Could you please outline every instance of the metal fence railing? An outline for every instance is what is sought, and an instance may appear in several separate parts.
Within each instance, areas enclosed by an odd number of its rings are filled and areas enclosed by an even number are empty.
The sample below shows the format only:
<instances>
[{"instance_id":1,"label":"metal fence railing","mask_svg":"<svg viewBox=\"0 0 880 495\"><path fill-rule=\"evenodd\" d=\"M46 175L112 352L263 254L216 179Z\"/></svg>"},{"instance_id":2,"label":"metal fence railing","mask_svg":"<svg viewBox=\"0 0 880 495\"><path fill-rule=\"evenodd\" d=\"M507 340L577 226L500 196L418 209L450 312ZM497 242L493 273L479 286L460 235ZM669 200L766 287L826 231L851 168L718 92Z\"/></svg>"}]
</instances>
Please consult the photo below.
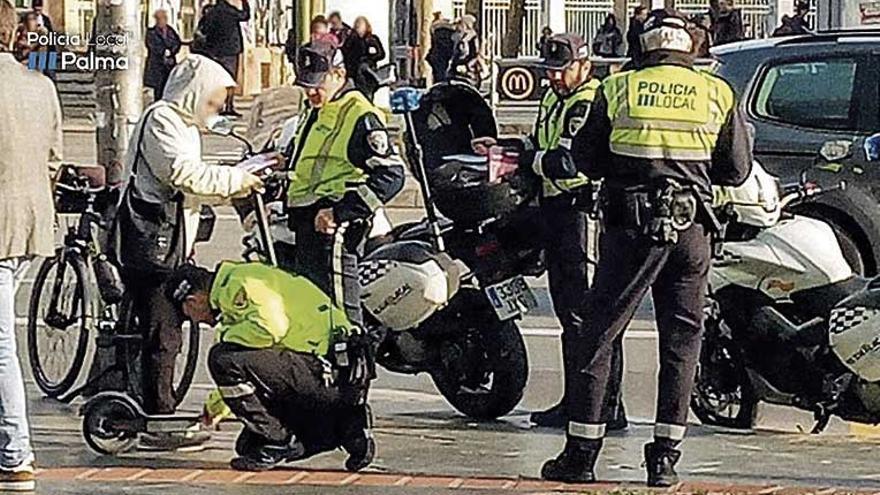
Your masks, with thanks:
<instances>
[{"instance_id":1,"label":"metal fence railing","mask_svg":"<svg viewBox=\"0 0 880 495\"><path fill-rule=\"evenodd\" d=\"M743 24L746 38L749 39L766 37L770 35L775 27L773 24L773 15L775 0L737 0L736 7L742 11ZM709 9L707 0L691 0L676 2L676 6L679 10L688 15L701 14L706 14Z\"/></svg>"},{"instance_id":2,"label":"metal fence railing","mask_svg":"<svg viewBox=\"0 0 880 495\"><path fill-rule=\"evenodd\" d=\"M483 13L480 33L486 48L486 56L500 57L503 40L507 27L507 18L510 7L510 0L484 0L483 5ZM523 36L520 56L532 56L537 55L537 43L540 37L543 26L542 19L542 0L526 0L526 12L523 21ZM465 14L465 0L453 0L453 12L456 19Z\"/></svg>"},{"instance_id":3,"label":"metal fence railing","mask_svg":"<svg viewBox=\"0 0 880 495\"><path fill-rule=\"evenodd\" d=\"M613 12L613 0L566 0L565 5L565 23L567 32L575 33L580 35L587 41L591 40L602 25L608 13Z\"/></svg>"}]
</instances>

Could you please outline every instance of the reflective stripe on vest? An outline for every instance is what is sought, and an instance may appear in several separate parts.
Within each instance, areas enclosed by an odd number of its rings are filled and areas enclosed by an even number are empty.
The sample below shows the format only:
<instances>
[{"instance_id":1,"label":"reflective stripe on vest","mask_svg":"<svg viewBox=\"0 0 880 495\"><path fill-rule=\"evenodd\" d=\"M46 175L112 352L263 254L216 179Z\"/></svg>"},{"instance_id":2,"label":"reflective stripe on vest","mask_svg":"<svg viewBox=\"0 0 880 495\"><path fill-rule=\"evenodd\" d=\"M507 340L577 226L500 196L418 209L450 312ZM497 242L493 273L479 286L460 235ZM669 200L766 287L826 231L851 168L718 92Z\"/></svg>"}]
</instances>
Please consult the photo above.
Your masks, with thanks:
<instances>
[{"instance_id":1,"label":"reflective stripe on vest","mask_svg":"<svg viewBox=\"0 0 880 495\"><path fill-rule=\"evenodd\" d=\"M683 67L667 65L620 73L609 77L603 82L603 91L608 104L608 115L612 125L610 148L613 153L634 158L705 161L710 160L721 128L733 108L735 98L728 84L712 74Z\"/></svg>"},{"instance_id":2,"label":"reflective stripe on vest","mask_svg":"<svg viewBox=\"0 0 880 495\"><path fill-rule=\"evenodd\" d=\"M539 150L548 151L562 146L566 148L571 148L571 139L562 137L565 133L565 118L571 108L581 102L592 102L600 83L595 78L579 87L576 91L561 101L556 93L551 89L547 90L541 103L538 117L536 134ZM549 197L568 192L585 185L590 181L580 173L576 179L552 180L545 178L543 182L543 197Z\"/></svg>"},{"instance_id":3,"label":"reflective stripe on vest","mask_svg":"<svg viewBox=\"0 0 880 495\"><path fill-rule=\"evenodd\" d=\"M374 113L384 124L384 115L358 91L348 91L338 98L313 111L318 111L317 118L311 126L304 126L307 130L307 135L297 135L295 142L296 149L301 149L295 164L288 193L288 204L293 207L309 206L324 198L334 201L340 200L348 190L356 188L366 180L366 175L362 170L350 162L348 156L348 146L359 119L367 113Z\"/></svg>"}]
</instances>

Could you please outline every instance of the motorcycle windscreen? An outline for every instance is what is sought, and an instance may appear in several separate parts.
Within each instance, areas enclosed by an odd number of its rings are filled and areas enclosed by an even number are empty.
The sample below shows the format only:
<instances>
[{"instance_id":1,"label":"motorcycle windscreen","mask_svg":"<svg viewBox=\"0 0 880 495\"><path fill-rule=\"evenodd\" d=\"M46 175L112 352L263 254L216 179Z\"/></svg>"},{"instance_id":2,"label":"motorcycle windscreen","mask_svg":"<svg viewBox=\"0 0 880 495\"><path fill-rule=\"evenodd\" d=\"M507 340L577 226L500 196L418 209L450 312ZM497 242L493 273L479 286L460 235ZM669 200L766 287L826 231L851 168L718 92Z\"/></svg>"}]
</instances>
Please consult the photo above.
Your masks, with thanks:
<instances>
[{"instance_id":1,"label":"motorcycle windscreen","mask_svg":"<svg viewBox=\"0 0 880 495\"><path fill-rule=\"evenodd\" d=\"M472 154L471 141L477 137L488 137L497 138L497 125L490 106L477 90L465 83L453 81L432 86L420 101L420 107L412 115L417 139L422 148L426 170L430 172L444 164L443 156Z\"/></svg>"}]
</instances>

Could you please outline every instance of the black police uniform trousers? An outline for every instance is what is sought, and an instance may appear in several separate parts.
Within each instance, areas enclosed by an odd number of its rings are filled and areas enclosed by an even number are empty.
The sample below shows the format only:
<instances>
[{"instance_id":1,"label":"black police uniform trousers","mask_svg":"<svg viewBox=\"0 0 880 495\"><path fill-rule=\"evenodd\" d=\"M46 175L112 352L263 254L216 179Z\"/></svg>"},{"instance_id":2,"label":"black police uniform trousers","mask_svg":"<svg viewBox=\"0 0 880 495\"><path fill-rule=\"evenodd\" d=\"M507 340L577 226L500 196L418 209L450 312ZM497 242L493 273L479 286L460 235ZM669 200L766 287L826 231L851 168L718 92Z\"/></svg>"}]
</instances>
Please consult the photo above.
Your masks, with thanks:
<instances>
[{"instance_id":1,"label":"black police uniform trousers","mask_svg":"<svg viewBox=\"0 0 880 495\"><path fill-rule=\"evenodd\" d=\"M572 374L576 368L575 358L577 341L585 322L590 316L586 313L591 295L588 273L588 245L590 241L588 230L588 214L581 208L575 206L575 197L569 193L541 199L541 210L544 226L544 239L545 261L548 272L549 289L555 313L562 327L562 349L564 376L563 404L567 405L568 397L584 392L575 388ZM616 416L621 400L621 387L623 371L622 335L615 342L607 396L606 416L603 420L610 421Z\"/></svg>"},{"instance_id":2,"label":"black police uniform trousers","mask_svg":"<svg viewBox=\"0 0 880 495\"><path fill-rule=\"evenodd\" d=\"M346 440L366 429L364 407L360 397L362 388L336 385L327 381L328 363L311 354L276 348L256 349L232 343L221 342L213 346L209 354L208 364L211 375L218 387L225 402L251 433L256 434L262 442L284 446L293 434L306 448L307 455L337 448Z\"/></svg>"},{"instance_id":3,"label":"black police uniform trousers","mask_svg":"<svg viewBox=\"0 0 880 495\"><path fill-rule=\"evenodd\" d=\"M289 219L289 227L295 234L296 244L293 268L296 273L306 277L331 297L335 304L343 308L350 322L363 329L363 318L360 299L360 287L358 275L358 265L364 240L369 228L369 222L346 223L340 224L332 235L320 233L315 230L315 220L319 207L291 208Z\"/></svg>"},{"instance_id":4,"label":"black police uniform trousers","mask_svg":"<svg viewBox=\"0 0 880 495\"><path fill-rule=\"evenodd\" d=\"M659 339L660 366L655 431L655 438L676 442L683 439L696 366L699 358L704 315L704 303L711 258L711 248L709 238L703 226L696 224L679 234L677 243L667 247L667 253L659 260L653 255L660 246L639 228L624 226L607 226L600 240L600 260L595 279L590 316L585 327L585 338L580 339L576 355L578 371L574 375L576 389L586 392L573 397L568 436L586 439L600 439L604 433L602 409L605 400L616 342L626 325L613 325L622 296L642 269L651 273L642 279L638 300L642 299L650 286L653 296ZM638 303L629 305L623 318L628 324L637 307Z\"/></svg>"}]
</instances>

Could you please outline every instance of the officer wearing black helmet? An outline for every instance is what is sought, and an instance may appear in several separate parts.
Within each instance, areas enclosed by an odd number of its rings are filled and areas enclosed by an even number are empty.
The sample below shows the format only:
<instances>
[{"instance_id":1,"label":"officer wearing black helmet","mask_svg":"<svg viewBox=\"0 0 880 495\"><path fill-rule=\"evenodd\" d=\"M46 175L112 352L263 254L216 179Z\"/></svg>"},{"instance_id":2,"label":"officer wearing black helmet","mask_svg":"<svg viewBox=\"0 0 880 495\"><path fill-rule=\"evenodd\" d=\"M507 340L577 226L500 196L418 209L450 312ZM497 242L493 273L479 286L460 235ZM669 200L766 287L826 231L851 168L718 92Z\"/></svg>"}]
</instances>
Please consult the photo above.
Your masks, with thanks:
<instances>
[{"instance_id":1,"label":"officer wearing black helmet","mask_svg":"<svg viewBox=\"0 0 880 495\"><path fill-rule=\"evenodd\" d=\"M564 452L544 465L542 478L568 482L589 482L595 480L594 467L604 439L605 425L602 415L614 346L648 289L652 288L659 336L660 354L659 389L654 441L644 447L649 486L670 486L678 481L674 467L681 454L676 448L684 437L690 396L700 349L704 303L710 259L709 233L718 225L709 207L712 185L740 185L748 176L752 164L751 143L746 124L729 84L714 75L693 68L692 41L685 20L672 10L653 11L640 38L644 53L637 69L614 74L603 81L586 122L573 140L572 153L578 169L592 180L604 179L601 212L603 231L589 319L577 344L577 372L573 374L575 389L586 392L573 399Z\"/></svg>"}]
</instances>

